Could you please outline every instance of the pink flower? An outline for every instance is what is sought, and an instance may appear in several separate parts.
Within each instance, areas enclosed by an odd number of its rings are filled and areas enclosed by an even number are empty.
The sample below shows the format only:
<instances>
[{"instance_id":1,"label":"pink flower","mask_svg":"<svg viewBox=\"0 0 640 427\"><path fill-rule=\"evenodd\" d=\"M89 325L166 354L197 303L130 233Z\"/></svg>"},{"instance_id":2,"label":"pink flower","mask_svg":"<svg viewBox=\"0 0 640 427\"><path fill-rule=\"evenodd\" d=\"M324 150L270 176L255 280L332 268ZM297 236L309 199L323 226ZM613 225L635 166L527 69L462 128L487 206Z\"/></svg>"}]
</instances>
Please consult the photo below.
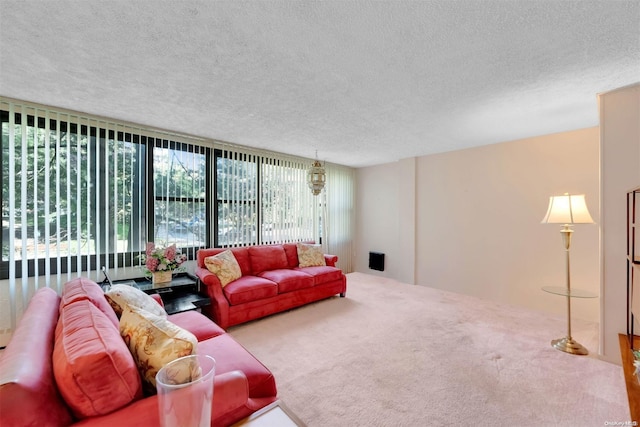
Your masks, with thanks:
<instances>
[{"instance_id":1,"label":"pink flower","mask_svg":"<svg viewBox=\"0 0 640 427\"><path fill-rule=\"evenodd\" d=\"M178 251L176 244L170 246L165 248L157 248L154 243L148 242L146 245L146 255L143 254L139 256L140 263L144 264L148 272L162 271L167 270L171 271L180 268L180 265L187 260L187 256Z\"/></svg>"},{"instance_id":2,"label":"pink flower","mask_svg":"<svg viewBox=\"0 0 640 427\"><path fill-rule=\"evenodd\" d=\"M176 254L177 249L175 244L172 245L165 249L165 257L170 261L174 261Z\"/></svg>"},{"instance_id":3,"label":"pink flower","mask_svg":"<svg viewBox=\"0 0 640 427\"><path fill-rule=\"evenodd\" d=\"M146 261L146 265L147 269L153 272L154 270L155 272L159 264L159 260L153 257L148 257Z\"/></svg>"}]
</instances>

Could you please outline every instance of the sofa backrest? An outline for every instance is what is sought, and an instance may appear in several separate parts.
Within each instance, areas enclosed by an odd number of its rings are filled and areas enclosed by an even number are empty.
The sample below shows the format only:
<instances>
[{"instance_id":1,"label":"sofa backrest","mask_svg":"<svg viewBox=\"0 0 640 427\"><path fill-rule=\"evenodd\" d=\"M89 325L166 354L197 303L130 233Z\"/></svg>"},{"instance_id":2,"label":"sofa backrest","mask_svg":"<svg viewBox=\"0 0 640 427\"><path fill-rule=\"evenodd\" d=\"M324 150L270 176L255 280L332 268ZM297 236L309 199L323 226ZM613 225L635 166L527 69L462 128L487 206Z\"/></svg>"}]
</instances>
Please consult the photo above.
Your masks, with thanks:
<instances>
[{"instance_id":1,"label":"sofa backrest","mask_svg":"<svg viewBox=\"0 0 640 427\"><path fill-rule=\"evenodd\" d=\"M232 251L241 269L243 276L256 274L267 269L263 264L263 260L259 259L262 255L270 257L275 256L273 268L294 268L299 266L296 243L286 243L281 245L261 245L229 248ZM197 267L206 268L204 261L207 257L215 255L224 251L228 248L209 248L205 249L201 249L197 251ZM286 259L286 263L282 265L282 259L279 252L283 249ZM277 248L275 253L271 253L273 247ZM313 244L313 241L305 241L304 243ZM266 260L268 264L271 260Z\"/></svg>"},{"instance_id":2,"label":"sofa backrest","mask_svg":"<svg viewBox=\"0 0 640 427\"><path fill-rule=\"evenodd\" d=\"M284 249L282 245L262 245L258 246L252 246L248 248L249 256L251 263L251 269L254 275L257 275L265 271L270 271L280 269L285 269L289 267L287 257Z\"/></svg>"},{"instance_id":3,"label":"sofa backrest","mask_svg":"<svg viewBox=\"0 0 640 427\"><path fill-rule=\"evenodd\" d=\"M297 251L297 243L287 243L282 245L285 251L289 268L293 268L298 267L299 263Z\"/></svg>"},{"instance_id":4,"label":"sofa backrest","mask_svg":"<svg viewBox=\"0 0 640 427\"><path fill-rule=\"evenodd\" d=\"M54 380L52 361L54 342L54 332L58 321L60 298L55 291L49 288L42 288L32 297L9 343L0 356L0 417L3 425L46 426L56 426L69 425L72 420L70 412L60 396Z\"/></svg>"}]
</instances>

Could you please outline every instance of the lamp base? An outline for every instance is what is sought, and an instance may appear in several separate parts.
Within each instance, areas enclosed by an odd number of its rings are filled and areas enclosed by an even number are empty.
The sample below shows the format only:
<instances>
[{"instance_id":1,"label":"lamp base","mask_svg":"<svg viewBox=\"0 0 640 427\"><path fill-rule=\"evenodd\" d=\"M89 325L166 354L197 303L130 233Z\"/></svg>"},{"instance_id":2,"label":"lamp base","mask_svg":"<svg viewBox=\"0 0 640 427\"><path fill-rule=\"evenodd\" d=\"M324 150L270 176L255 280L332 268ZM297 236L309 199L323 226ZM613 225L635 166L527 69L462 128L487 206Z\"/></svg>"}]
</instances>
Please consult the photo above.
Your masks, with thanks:
<instances>
[{"instance_id":1,"label":"lamp base","mask_svg":"<svg viewBox=\"0 0 640 427\"><path fill-rule=\"evenodd\" d=\"M588 355L588 350L583 346L571 338L567 337L562 338L551 341L551 345L558 350L577 355Z\"/></svg>"}]
</instances>

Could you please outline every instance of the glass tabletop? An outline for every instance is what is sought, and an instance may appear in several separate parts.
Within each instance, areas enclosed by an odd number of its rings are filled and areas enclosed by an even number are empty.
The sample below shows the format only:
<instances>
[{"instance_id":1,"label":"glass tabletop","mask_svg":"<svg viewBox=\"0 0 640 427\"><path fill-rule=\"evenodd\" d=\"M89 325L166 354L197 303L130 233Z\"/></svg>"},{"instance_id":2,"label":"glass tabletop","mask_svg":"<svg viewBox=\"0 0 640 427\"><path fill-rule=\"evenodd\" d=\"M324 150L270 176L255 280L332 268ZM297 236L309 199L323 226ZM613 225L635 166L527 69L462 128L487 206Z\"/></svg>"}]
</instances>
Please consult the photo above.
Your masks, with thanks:
<instances>
[{"instance_id":1,"label":"glass tabletop","mask_svg":"<svg viewBox=\"0 0 640 427\"><path fill-rule=\"evenodd\" d=\"M545 286L541 289L546 292L558 295L573 297L578 298L596 298L599 296L586 290L574 289L570 289L570 290L565 287L555 286Z\"/></svg>"}]
</instances>

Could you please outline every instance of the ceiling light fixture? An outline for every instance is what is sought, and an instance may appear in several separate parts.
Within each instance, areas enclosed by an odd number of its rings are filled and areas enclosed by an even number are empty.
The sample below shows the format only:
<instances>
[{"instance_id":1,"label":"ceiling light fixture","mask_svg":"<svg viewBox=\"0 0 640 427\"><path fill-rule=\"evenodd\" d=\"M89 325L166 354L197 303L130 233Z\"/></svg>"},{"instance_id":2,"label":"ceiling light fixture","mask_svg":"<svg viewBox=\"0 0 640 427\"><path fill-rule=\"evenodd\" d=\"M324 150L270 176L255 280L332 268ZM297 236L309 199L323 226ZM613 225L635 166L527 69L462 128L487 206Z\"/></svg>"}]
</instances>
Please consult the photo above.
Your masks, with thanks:
<instances>
[{"instance_id":1,"label":"ceiling light fixture","mask_svg":"<svg viewBox=\"0 0 640 427\"><path fill-rule=\"evenodd\" d=\"M326 179L326 175L324 166L319 162L316 149L316 159L308 171L307 178L307 183L313 194L315 196L319 195L323 189L325 185Z\"/></svg>"}]
</instances>

